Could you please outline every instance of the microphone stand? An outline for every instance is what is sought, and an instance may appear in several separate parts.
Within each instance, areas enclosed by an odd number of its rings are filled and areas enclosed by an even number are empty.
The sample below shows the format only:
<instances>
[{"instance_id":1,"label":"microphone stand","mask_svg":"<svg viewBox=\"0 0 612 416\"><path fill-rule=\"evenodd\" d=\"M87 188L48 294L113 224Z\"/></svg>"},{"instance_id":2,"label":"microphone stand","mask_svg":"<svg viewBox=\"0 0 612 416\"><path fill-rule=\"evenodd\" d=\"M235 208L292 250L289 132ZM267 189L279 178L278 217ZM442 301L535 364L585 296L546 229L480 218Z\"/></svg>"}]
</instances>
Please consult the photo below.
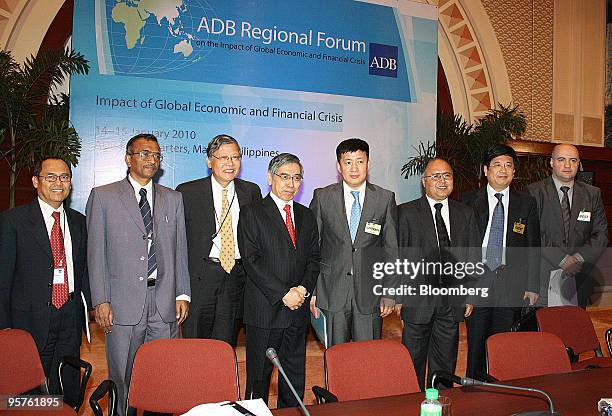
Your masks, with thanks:
<instances>
[{"instance_id":1,"label":"microphone stand","mask_svg":"<svg viewBox=\"0 0 612 416\"><path fill-rule=\"evenodd\" d=\"M300 406L302 411L305 416L310 416L309 412L306 408L303 402L300 398L291 382L286 375L281 364L275 349L271 347L266 350L266 356L278 370L279 372L285 380L293 394Z\"/></svg>"}]
</instances>

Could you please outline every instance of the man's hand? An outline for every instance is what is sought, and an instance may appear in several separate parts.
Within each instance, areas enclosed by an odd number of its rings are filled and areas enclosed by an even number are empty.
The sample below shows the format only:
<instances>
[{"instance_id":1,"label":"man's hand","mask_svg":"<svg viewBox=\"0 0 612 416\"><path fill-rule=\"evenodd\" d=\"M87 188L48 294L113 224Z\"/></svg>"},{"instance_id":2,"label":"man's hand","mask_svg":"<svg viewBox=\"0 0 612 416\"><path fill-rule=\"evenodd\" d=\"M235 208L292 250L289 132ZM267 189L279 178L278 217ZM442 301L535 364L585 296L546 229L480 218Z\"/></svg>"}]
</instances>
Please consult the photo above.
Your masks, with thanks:
<instances>
[{"instance_id":1,"label":"man's hand","mask_svg":"<svg viewBox=\"0 0 612 416\"><path fill-rule=\"evenodd\" d=\"M184 322L188 315L189 306L189 302L185 300L177 300L176 303L176 314L177 324L180 325Z\"/></svg>"},{"instance_id":2,"label":"man's hand","mask_svg":"<svg viewBox=\"0 0 612 416\"><path fill-rule=\"evenodd\" d=\"M566 257L563 263L562 269L563 267L563 275L566 277L573 277L582 270L582 263L576 256L572 255Z\"/></svg>"},{"instance_id":3,"label":"man's hand","mask_svg":"<svg viewBox=\"0 0 612 416\"><path fill-rule=\"evenodd\" d=\"M383 318L387 316L393 312L395 304L395 302L393 299L381 298L380 301L380 316Z\"/></svg>"},{"instance_id":4,"label":"man's hand","mask_svg":"<svg viewBox=\"0 0 612 416\"><path fill-rule=\"evenodd\" d=\"M294 310L298 309L304 302L304 298L300 290L293 286L282 299L284 305L288 307L289 309Z\"/></svg>"},{"instance_id":5,"label":"man's hand","mask_svg":"<svg viewBox=\"0 0 612 416\"><path fill-rule=\"evenodd\" d=\"M113 315L112 308L110 303L102 303L95 306L95 318L96 322L103 330L107 334L112 332L113 319Z\"/></svg>"},{"instance_id":6,"label":"man's hand","mask_svg":"<svg viewBox=\"0 0 612 416\"><path fill-rule=\"evenodd\" d=\"M465 309L464 317L466 318L470 316L472 314L473 310L473 305L471 304L466 304Z\"/></svg>"},{"instance_id":7,"label":"man's hand","mask_svg":"<svg viewBox=\"0 0 612 416\"><path fill-rule=\"evenodd\" d=\"M539 297L539 294L537 293L526 291L524 295L524 300L529 300L529 305L533 306L534 305L535 305Z\"/></svg>"},{"instance_id":8,"label":"man's hand","mask_svg":"<svg viewBox=\"0 0 612 416\"><path fill-rule=\"evenodd\" d=\"M315 319L318 319L319 317L319 312L317 308L316 307L316 296L311 296L310 305L310 310Z\"/></svg>"}]
</instances>

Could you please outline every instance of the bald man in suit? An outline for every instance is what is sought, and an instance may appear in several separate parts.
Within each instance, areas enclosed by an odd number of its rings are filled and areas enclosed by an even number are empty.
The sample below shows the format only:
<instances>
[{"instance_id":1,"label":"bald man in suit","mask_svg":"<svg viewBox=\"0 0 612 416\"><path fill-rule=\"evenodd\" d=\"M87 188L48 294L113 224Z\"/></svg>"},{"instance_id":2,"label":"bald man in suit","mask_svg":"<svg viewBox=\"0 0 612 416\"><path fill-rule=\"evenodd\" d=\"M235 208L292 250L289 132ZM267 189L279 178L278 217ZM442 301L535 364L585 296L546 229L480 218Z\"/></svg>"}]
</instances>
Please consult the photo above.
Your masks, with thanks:
<instances>
[{"instance_id":1,"label":"bald man in suit","mask_svg":"<svg viewBox=\"0 0 612 416\"><path fill-rule=\"evenodd\" d=\"M449 198L453 188L453 170L446 160L436 158L429 162L421 180L425 195L416 200L398 206L398 228L400 255L413 263L424 262L445 264L460 262L477 263L475 248L479 246L477 225L472 208ZM404 324L402 340L409 350L421 389L431 384L432 374L439 370L454 375L458 352L459 322L470 315L474 305L465 303L464 299L447 297L442 295L427 295L423 296L406 296L401 302L401 318ZM459 284L463 284L463 280L440 273L429 274L422 273L414 279L420 289L421 283L427 286L445 288Z\"/></svg>"},{"instance_id":2,"label":"bald man in suit","mask_svg":"<svg viewBox=\"0 0 612 416\"><path fill-rule=\"evenodd\" d=\"M560 144L553 148L550 163L553 172L550 177L527 186L528 192L536 199L540 220L540 230L542 250L541 272L544 284L540 291L540 304L548 305L548 284L551 271L561 269L564 277L575 279L578 305L585 308L589 303L594 283L591 273L598 259L608 244L607 220L600 189L575 179L581 162L578 150L574 145Z\"/></svg>"}]
</instances>

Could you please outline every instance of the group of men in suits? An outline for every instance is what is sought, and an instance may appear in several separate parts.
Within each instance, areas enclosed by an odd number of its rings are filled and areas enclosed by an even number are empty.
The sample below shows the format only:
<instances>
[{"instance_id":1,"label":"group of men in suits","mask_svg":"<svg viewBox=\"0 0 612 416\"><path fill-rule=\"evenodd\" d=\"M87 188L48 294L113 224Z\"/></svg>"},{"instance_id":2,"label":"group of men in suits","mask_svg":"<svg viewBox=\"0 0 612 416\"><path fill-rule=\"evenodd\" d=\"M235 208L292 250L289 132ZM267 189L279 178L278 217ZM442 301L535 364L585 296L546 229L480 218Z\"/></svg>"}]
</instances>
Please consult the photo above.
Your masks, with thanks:
<instances>
[{"instance_id":1,"label":"group of men in suits","mask_svg":"<svg viewBox=\"0 0 612 416\"><path fill-rule=\"evenodd\" d=\"M483 154L483 171L488 185L458 201L448 198L453 190L453 170L445 159L430 160L421 179L424 196L396 207L395 194L368 181L369 145L361 139L345 139L336 149L337 169L342 181L314 191L309 209L293 200L303 181L304 170L298 156L283 152L269 162L267 177L271 191L263 200L258 185L237 178L241 164L240 146L232 136L218 135L209 143L206 156L211 176L179 185L176 192L153 182L164 156L154 135L139 134L127 142L125 160L129 172L125 179L92 189L87 205L87 218L63 205L70 192L71 170L62 159L46 158L39 163L31 180L39 196L31 203L0 214L0 327L26 328L35 339L52 392L58 393L57 363L65 354L78 356L83 320L81 293L106 335L106 351L110 377L118 384L119 414L124 414L133 359L140 344L154 339L177 337L181 325L183 337L220 339L234 346L240 321L246 325L247 379L245 398L267 398L272 367L265 354L269 347L277 349L282 366L301 397L304 393L305 355L309 312L326 314L328 344L381 338L382 319L395 309L404 324L402 340L410 352L421 388L436 370L455 373L459 321L468 319L468 376L478 376L485 368L485 340L492 334L509 330L522 303L546 305L551 273L558 269L564 277L575 279L581 305L586 305L591 269L607 243L607 222L599 189L575 180L579 163L578 149L570 145L556 145L551 158L552 176L527 188L528 194L510 189L518 164L515 151L507 145L496 145ZM464 279L467 285L488 289L488 298L440 296L375 295L372 262L392 262L398 258L439 263L480 262L485 266L478 279ZM450 274L436 272L418 277L438 288L452 287L460 281ZM279 380L279 407L298 405L287 384ZM399 276L387 276L382 286L391 289L403 282ZM78 373L71 373L65 386L78 383Z\"/></svg>"}]
</instances>

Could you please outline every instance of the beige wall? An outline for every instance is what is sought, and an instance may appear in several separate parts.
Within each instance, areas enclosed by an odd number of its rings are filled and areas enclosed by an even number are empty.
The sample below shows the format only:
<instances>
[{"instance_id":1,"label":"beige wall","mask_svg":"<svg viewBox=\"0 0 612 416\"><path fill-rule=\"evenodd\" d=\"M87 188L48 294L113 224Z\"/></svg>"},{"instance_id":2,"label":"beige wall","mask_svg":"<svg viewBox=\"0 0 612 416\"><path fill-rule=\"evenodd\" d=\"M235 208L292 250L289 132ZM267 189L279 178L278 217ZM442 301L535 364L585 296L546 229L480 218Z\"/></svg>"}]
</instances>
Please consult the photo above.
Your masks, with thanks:
<instances>
[{"instance_id":1,"label":"beige wall","mask_svg":"<svg viewBox=\"0 0 612 416\"><path fill-rule=\"evenodd\" d=\"M603 126L606 52L605 31L606 0L418 0L419 2L437 5L439 9L439 55L447 77L455 111L469 120L476 120L497 104L518 104L527 117L528 127L525 138L530 140L564 142L597 146L603 146ZM37 51L48 28L64 0L0 0L0 47L11 50L19 62ZM409 0L369 0L377 2L393 4Z\"/></svg>"}]
</instances>

